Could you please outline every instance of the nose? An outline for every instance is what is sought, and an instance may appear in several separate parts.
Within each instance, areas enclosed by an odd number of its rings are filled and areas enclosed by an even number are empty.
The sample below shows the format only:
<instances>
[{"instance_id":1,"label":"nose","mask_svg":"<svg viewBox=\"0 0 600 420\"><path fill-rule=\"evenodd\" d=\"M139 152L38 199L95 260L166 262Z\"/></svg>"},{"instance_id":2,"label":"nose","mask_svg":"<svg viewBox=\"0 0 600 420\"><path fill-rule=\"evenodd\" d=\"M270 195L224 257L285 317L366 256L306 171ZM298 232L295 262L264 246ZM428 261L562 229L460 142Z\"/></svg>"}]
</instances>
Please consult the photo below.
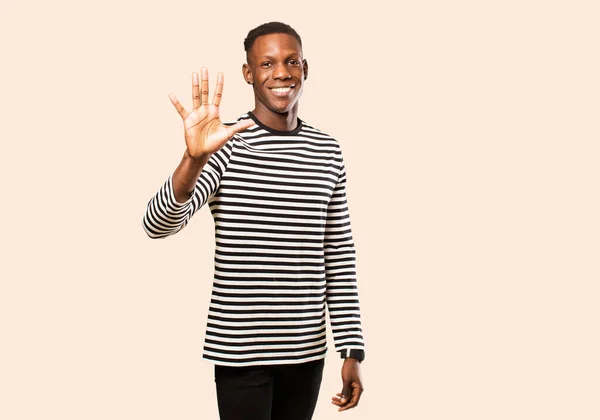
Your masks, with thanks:
<instances>
[{"instance_id":1,"label":"nose","mask_svg":"<svg viewBox=\"0 0 600 420\"><path fill-rule=\"evenodd\" d=\"M291 75L285 63L283 63L275 66L273 73L273 78L275 79L279 79L284 80L288 78L291 78Z\"/></svg>"}]
</instances>

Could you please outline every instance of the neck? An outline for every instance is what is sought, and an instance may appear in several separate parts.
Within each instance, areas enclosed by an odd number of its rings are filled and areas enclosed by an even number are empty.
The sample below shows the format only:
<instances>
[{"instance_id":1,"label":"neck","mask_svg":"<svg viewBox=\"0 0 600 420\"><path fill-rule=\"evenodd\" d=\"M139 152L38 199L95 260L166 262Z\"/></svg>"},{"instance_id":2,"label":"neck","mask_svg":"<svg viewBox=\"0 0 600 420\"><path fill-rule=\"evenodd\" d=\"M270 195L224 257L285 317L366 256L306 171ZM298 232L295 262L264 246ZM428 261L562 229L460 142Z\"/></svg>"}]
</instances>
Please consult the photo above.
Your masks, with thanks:
<instances>
[{"instance_id":1,"label":"neck","mask_svg":"<svg viewBox=\"0 0 600 420\"><path fill-rule=\"evenodd\" d=\"M297 126L298 122L297 118L298 110L298 104L295 104L293 108L290 111L282 113L277 113L270 110L258 102L252 112L261 123L270 128L280 131L293 131Z\"/></svg>"}]
</instances>

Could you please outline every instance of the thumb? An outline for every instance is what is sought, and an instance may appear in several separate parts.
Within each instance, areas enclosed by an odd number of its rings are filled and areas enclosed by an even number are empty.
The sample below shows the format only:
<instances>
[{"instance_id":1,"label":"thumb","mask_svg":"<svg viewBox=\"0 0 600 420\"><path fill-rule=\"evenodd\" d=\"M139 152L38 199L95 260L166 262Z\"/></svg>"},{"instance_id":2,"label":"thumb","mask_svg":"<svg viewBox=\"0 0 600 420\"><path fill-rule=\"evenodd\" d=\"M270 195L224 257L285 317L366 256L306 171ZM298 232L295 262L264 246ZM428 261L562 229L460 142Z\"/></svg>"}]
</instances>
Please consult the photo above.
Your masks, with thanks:
<instances>
[{"instance_id":1,"label":"thumb","mask_svg":"<svg viewBox=\"0 0 600 420\"><path fill-rule=\"evenodd\" d=\"M250 119L251 120L246 120L240 121L235 124L231 126L224 126L226 127L229 138L241 131L246 129L253 125L254 125L254 121Z\"/></svg>"},{"instance_id":2,"label":"thumb","mask_svg":"<svg viewBox=\"0 0 600 420\"><path fill-rule=\"evenodd\" d=\"M350 385L349 381L344 380L343 383L343 387L341 393L341 400L342 404L344 404L349 400L350 394Z\"/></svg>"}]
</instances>

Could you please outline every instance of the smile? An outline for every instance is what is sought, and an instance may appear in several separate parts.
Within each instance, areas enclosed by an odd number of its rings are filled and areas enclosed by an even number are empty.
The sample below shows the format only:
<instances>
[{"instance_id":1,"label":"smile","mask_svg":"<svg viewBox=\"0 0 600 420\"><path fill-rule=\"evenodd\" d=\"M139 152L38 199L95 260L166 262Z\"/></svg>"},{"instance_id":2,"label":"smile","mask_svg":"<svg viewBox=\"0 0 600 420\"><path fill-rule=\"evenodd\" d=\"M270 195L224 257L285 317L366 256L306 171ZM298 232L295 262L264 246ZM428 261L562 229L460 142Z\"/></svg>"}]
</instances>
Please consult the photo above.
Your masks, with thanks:
<instances>
[{"instance_id":1,"label":"smile","mask_svg":"<svg viewBox=\"0 0 600 420\"><path fill-rule=\"evenodd\" d=\"M278 96L284 96L291 92L295 85L290 85L292 86L282 87L275 87L269 88L270 90Z\"/></svg>"}]
</instances>

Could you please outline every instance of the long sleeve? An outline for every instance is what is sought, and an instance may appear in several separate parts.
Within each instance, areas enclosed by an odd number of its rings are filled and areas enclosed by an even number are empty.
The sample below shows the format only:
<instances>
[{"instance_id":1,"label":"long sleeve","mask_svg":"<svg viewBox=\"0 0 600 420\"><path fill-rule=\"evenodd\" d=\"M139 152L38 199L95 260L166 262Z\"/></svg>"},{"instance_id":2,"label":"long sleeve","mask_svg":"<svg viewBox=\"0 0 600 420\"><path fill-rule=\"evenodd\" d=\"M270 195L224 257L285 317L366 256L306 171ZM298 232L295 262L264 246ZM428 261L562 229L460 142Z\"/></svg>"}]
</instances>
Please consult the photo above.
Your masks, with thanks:
<instances>
[{"instance_id":1,"label":"long sleeve","mask_svg":"<svg viewBox=\"0 0 600 420\"><path fill-rule=\"evenodd\" d=\"M183 203L177 202L174 195L172 179L174 174L172 173L158 191L149 201L143 219L143 228L150 238L164 238L176 233L185 227L191 218L216 192L220 184L221 178L225 172L233 151L233 144L235 137L232 137L219 151L213 153L203 168L194 188L192 196Z\"/></svg>"},{"instance_id":2,"label":"long sleeve","mask_svg":"<svg viewBox=\"0 0 600 420\"><path fill-rule=\"evenodd\" d=\"M346 175L345 166L342 160L338 181L328 205L324 244L326 276L326 301L329 312L335 346L335 350L339 352L342 358L353 357L362 360L365 356L365 349L362 332L358 292L357 286L355 249L351 229L350 219L346 196Z\"/></svg>"}]
</instances>

